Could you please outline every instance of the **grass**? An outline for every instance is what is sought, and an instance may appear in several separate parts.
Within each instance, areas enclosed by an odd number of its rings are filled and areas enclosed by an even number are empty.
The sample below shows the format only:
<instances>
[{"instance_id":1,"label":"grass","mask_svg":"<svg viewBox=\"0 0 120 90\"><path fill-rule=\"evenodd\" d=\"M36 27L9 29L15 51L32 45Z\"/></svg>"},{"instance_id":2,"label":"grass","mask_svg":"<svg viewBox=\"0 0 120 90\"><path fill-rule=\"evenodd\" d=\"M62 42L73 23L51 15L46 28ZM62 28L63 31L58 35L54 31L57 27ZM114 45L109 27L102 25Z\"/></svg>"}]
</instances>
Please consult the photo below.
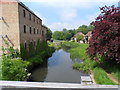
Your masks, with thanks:
<instances>
[{"instance_id":1,"label":"grass","mask_svg":"<svg viewBox=\"0 0 120 90\"><path fill-rule=\"evenodd\" d=\"M107 74L106 74L104 69L102 69L98 63L93 60L89 60L91 59L87 56L86 51L86 50L89 45L87 44L82 44L71 42L63 42L62 45L63 48L67 48L67 51L70 52L71 56L71 58L75 59L76 58L82 59L84 61L81 63L76 63L74 60L73 68L77 69L78 70L82 70L88 72L93 72L94 76L94 78L97 84L104 84L115 85L115 83L108 78ZM118 73L115 71L118 69L114 68L114 71L112 68L113 75L114 77L118 77Z\"/></svg>"},{"instance_id":2,"label":"grass","mask_svg":"<svg viewBox=\"0 0 120 90\"><path fill-rule=\"evenodd\" d=\"M93 70L94 76L94 78L97 84L103 84L108 85L113 84L111 85L116 85L116 83L115 83L109 79L105 72L102 68L98 67L97 67Z\"/></svg>"}]
</instances>

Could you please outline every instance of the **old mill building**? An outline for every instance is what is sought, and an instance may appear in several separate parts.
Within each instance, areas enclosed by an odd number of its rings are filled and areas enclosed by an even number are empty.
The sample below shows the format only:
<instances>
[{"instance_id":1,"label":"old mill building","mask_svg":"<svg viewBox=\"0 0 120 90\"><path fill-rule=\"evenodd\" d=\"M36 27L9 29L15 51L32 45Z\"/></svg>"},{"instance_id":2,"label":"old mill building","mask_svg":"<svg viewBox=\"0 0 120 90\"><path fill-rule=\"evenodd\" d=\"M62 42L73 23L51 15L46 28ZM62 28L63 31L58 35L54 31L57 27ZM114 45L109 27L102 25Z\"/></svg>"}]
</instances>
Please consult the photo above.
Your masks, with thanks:
<instances>
[{"instance_id":1,"label":"old mill building","mask_svg":"<svg viewBox=\"0 0 120 90\"><path fill-rule=\"evenodd\" d=\"M9 42L9 44L15 48L21 49L20 48L20 44L24 44L25 48L26 46L27 48L29 43L33 43L35 46L37 42L37 40L46 40L46 36L47 28L46 26L42 25L42 20L32 11L21 2L20 2L17 0L1 0L0 3L0 47L3 46L5 46L5 41Z\"/></svg>"}]
</instances>

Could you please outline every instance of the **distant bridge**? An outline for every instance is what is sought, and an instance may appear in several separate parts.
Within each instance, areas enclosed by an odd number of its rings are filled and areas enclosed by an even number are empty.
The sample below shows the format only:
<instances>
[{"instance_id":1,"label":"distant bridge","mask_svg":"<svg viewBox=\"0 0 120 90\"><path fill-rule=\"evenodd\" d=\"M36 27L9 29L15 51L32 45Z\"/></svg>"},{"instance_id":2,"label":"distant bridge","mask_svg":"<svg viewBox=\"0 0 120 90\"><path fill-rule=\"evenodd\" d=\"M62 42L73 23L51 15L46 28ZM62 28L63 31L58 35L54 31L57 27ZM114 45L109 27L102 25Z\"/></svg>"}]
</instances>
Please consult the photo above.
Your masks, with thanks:
<instances>
[{"instance_id":1,"label":"distant bridge","mask_svg":"<svg viewBox=\"0 0 120 90\"><path fill-rule=\"evenodd\" d=\"M17 81L0 81L0 86L2 89L3 90L49 90L47 89L52 90L120 90L119 88L120 88L118 85L95 85L97 84L93 85L95 84L89 85L84 85L77 83L58 83L44 82L31 82Z\"/></svg>"}]
</instances>

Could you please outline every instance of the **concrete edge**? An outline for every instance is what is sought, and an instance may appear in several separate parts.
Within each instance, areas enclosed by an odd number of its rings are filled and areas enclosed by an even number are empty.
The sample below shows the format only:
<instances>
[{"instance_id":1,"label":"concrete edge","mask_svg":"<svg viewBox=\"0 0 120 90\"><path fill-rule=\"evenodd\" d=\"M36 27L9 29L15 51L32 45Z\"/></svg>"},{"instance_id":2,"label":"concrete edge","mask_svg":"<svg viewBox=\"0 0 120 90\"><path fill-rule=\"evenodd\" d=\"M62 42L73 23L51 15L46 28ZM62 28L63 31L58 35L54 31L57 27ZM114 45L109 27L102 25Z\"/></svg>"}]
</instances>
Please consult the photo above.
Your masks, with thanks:
<instances>
[{"instance_id":1,"label":"concrete edge","mask_svg":"<svg viewBox=\"0 0 120 90\"><path fill-rule=\"evenodd\" d=\"M12 87L27 88L67 88L71 89L69 88L73 89L71 88L78 89L83 89L81 88L86 89L87 89L90 88L88 89L93 88L114 88L114 89L118 88L118 85L95 85L97 84L93 85L95 84L91 85L82 85L78 83L60 83L46 82L31 82L17 81L0 81L0 86L5 87Z\"/></svg>"}]
</instances>

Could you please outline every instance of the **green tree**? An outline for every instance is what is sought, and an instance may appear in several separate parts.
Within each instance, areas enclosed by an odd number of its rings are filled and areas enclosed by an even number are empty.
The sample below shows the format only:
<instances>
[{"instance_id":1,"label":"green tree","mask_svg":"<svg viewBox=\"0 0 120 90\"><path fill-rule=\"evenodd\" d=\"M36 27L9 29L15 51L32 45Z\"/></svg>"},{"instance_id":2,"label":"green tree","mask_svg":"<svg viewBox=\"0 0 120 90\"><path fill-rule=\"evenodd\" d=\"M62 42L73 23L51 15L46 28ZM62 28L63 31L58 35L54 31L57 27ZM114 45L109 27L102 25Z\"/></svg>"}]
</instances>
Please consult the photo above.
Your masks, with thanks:
<instances>
[{"instance_id":1,"label":"green tree","mask_svg":"<svg viewBox=\"0 0 120 90\"><path fill-rule=\"evenodd\" d=\"M76 28L76 33L79 32L83 32L81 33L86 34L93 29L93 26L92 25L86 26L88 25L84 25L80 26L77 30Z\"/></svg>"},{"instance_id":2,"label":"green tree","mask_svg":"<svg viewBox=\"0 0 120 90\"><path fill-rule=\"evenodd\" d=\"M53 39L56 40L61 40L61 32L59 31L55 31L52 36Z\"/></svg>"},{"instance_id":3,"label":"green tree","mask_svg":"<svg viewBox=\"0 0 120 90\"><path fill-rule=\"evenodd\" d=\"M84 36L82 35L77 35L76 37L77 41L83 40L84 38Z\"/></svg>"},{"instance_id":4,"label":"green tree","mask_svg":"<svg viewBox=\"0 0 120 90\"><path fill-rule=\"evenodd\" d=\"M47 40L50 40L52 37L52 31L49 29L47 29Z\"/></svg>"},{"instance_id":5,"label":"green tree","mask_svg":"<svg viewBox=\"0 0 120 90\"><path fill-rule=\"evenodd\" d=\"M74 31L65 29L62 30L64 31L55 31L52 36L54 38L52 39L59 40L70 40L73 35L74 35Z\"/></svg>"}]
</instances>

